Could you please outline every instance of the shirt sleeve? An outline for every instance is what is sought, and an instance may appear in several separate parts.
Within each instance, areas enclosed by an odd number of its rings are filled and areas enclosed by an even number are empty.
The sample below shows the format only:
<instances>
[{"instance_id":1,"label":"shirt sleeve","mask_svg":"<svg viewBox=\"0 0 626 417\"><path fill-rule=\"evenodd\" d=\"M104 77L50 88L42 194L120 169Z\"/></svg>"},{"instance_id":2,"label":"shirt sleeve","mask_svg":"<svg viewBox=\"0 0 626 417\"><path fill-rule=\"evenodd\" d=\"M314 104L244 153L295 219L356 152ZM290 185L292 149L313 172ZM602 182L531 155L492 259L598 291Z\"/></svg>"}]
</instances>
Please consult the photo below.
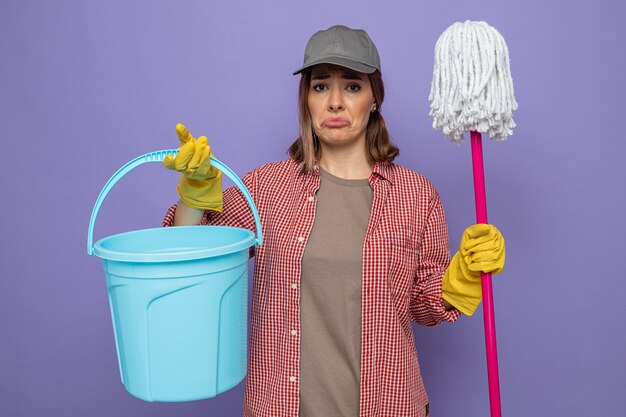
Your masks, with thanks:
<instances>
[{"instance_id":1,"label":"shirt sleeve","mask_svg":"<svg viewBox=\"0 0 626 417\"><path fill-rule=\"evenodd\" d=\"M198 225L229 226L243 228L250 230L256 233L256 224L251 210L245 197L238 187L233 186L223 191L223 207L222 212L210 210L205 211ZM242 180L256 204L257 174L254 170L244 176ZM173 204L167 211L162 222L162 226L167 227L173 226L174 222L174 215L178 204ZM254 245L251 249L251 257L254 253Z\"/></svg>"},{"instance_id":2,"label":"shirt sleeve","mask_svg":"<svg viewBox=\"0 0 626 417\"><path fill-rule=\"evenodd\" d=\"M442 297L442 281L444 273L450 262L450 257L447 226L442 204L436 191L433 191L433 196L430 202L421 248L418 258L417 274L411 293L410 309L411 319L418 324L429 326L437 325L444 321L455 322L462 315L457 309L445 310Z\"/></svg>"}]
</instances>

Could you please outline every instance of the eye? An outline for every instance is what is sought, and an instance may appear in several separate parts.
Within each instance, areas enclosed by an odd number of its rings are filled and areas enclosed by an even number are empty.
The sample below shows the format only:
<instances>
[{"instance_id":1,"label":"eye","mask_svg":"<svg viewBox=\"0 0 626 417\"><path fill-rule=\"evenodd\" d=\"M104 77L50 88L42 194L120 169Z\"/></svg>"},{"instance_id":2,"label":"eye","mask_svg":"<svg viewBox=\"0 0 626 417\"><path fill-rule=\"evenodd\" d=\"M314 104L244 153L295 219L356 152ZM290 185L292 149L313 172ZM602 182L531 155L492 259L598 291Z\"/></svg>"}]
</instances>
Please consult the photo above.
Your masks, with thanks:
<instances>
[{"instance_id":1,"label":"eye","mask_svg":"<svg viewBox=\"0 0 626 417\"><path fill-rule=\"evenodd\" d=\"M361 86L357 84L351 84L346 88L351 92L356 92L360 90L361 88Z\"/></svg>"},{"instance_id":2,"label":"eye","mask_svg":"<svg viewBox=\"0 0 626 417\"><path fill-rule=\"evenodd\" d=\"M312 88L314 91L319 92L323 91L328 87L324 84L317 84L312 87Z\"/></svg>"}]
</instances>

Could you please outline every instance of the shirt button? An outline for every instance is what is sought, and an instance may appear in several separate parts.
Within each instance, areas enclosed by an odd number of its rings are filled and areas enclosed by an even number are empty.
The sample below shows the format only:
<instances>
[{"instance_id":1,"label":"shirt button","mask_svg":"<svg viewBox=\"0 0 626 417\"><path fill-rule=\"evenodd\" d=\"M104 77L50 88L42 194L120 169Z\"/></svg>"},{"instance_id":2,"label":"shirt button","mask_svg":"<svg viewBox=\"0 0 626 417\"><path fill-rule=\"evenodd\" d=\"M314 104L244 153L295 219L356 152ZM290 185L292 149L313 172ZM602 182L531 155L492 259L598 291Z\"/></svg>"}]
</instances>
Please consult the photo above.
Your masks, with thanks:
<instances>
[{"instance_id":1,"label":"shirt button","mask_svg":"<svg viewBox=\"0 0 626 417\"><path fill-rule=\"evenodd\" d=\"M309 203L310 202L314 201L314 197L313 196L309 196L308 199Z\"/></svg>"},{"instance_id":2,"label":"shirt button","mask_svg":"<svg viewBox=\"0 0 626 417\"><path fill-rule=\"evenodd\" d=\"M291 334L295 336L297 333L297 331L296 330L292 330L291 333Z\"/></svg>"},{"instance_id":3,"label":"shirt button","mask_svg":"<svg viewBox=\"0 0 626 417\"><path fill-rule=\"evenodd\" d=\"M303 237L298 237L297 239L299 243L300 241L300 243L304 241L304 238Z\"/></svg>"},{"instance_id":4,"label":"shirt button","mask_svg":"<svg viewBox=\"0 0 626 417\"><path fill-rule=\"evenodd\" d=\"M291 284L291 288L293 289L297 289L297 284L293 283L295 284Z\"/></svg>"},{"instance_id":5,"label":"shirt button","mask_svg":"<svg viewBox=\"0 0 626 417\"><path fill-rule=\"evenodd\" d=\"M296 377L292 376L289 378L290 382L294 382L296 381Z\"/></svg>"}]
</instances>

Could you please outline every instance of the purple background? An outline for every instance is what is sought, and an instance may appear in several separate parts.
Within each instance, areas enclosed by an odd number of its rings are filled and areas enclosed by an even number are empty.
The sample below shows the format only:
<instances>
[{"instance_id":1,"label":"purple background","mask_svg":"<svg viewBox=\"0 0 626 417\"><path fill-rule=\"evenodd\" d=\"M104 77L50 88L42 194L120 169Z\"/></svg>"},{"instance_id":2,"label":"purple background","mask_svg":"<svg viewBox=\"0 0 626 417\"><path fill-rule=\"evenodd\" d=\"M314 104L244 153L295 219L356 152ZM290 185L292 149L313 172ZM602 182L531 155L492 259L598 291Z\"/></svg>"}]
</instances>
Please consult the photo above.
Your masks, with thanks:
<instances>
[{"instance_id":1,"label":"purple background","mask_svg":"<svg viewBox=\"0 0 626 417\"><path fill-rule=\"evenodd\" d=\"M435 40L445 28L457 20L485 20L501 31L509 47L519 109L514 137L503 143L484 143L490 219L507 237L507 267L494 283L503 411L505 416L618 416L626 410L626 333L624 305L626 171L624 162L625 6L617 1L397 1L385 6L381 1L239 2L178 1L169 3L149 1L5 1L0 2L0 130L5 150L1 165L2 219L0 302L0 416L240 416L244 384L213 399L186 403L146 403L127 394L120 382L101 260L86 256L86 235L90 212L101 188L114 171L135 156L154 150L176 147L175 123L185 122L193 133L207 135L217 155L241 175L260 164L284 158L286 148L296 136L296 78L290 73L300 66L305 44L311 33L337 23L366 29L379 47L388 95L382 109L394 140L402 150L398 162L426 175L438 188L446 208L452 249L457 247L461 232L474 218L469 143L456 148L431 128L428 103ZM481 308L474 317L434 328L415 328L415 337L433 416L488 416L488 397ZM166 208L175 201L177 176L154 164L139 168L121 182L103 205L94 237L159 225Z\"/></svg>"}]
</instances>

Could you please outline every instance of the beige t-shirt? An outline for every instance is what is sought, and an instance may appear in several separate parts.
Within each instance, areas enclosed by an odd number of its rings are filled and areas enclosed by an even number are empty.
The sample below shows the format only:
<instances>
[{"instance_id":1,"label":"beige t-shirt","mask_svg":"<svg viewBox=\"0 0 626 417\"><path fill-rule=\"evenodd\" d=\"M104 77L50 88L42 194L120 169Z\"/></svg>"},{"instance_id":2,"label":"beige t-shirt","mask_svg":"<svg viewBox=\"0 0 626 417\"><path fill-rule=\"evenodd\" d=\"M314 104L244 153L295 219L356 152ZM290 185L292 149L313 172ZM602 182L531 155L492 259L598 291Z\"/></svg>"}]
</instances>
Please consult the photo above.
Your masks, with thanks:
<instances>
[{"instance_id":1,"label":"beige t-shirt","mask_svg":"<svg viewBox=\"0 0 626 417\"><path fill-rule=\"evenodd\" d=\"M361 287L363 246L373 200L373 192L367 180L347 180L336 177L320 168L321 181L317 196L315 219L302 260L300 312L301 331L300 354L300 407L299 412L301 417L334 417L357 416L359 412L360 353L361 341Z\"/></svg>"}]
</instances>

